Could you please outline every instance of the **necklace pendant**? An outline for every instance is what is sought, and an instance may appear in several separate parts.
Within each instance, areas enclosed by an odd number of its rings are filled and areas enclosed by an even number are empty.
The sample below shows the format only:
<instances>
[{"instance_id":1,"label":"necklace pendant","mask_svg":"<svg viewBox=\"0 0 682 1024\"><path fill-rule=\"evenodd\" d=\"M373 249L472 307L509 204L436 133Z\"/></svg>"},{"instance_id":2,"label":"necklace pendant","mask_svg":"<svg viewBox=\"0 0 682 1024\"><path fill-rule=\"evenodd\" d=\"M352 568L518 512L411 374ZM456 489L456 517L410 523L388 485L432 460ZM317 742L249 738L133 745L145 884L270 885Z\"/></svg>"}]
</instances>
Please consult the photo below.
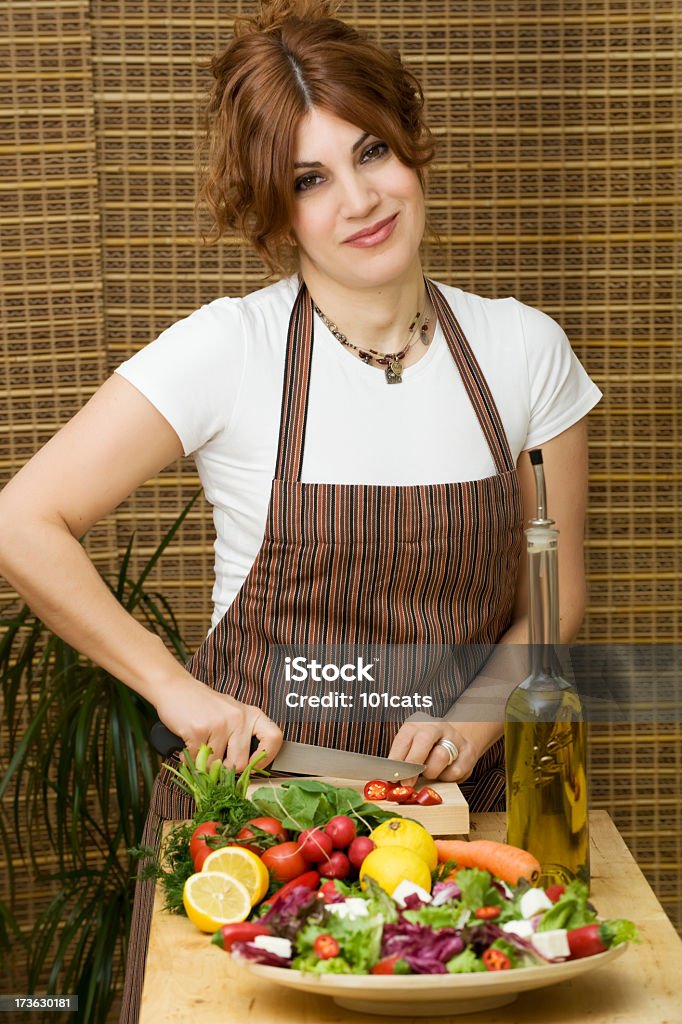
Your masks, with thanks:
<instances>
[{"instance_id":1,"label":"necklace pendant","mask_svg":"<svg viewBox=\"0 0 682 1024\"><path fill-rule=\"evenodd\" d=\"M386 380L388 384L402 383L402 379L403 367L401 362L397 359L392 359L387 365L385 371Z\"/></svg>"}]
</instances>

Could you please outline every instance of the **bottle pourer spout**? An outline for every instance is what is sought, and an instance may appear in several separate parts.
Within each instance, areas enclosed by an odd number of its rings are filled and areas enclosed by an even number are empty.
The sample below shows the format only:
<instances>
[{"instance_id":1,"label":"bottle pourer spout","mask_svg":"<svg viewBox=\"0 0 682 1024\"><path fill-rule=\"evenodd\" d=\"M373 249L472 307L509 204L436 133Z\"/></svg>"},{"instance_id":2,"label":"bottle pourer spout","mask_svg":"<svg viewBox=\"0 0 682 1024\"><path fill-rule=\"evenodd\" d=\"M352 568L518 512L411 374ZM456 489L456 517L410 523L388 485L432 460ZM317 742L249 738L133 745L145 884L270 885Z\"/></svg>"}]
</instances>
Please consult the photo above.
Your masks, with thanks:
<instances>
[{"instance_id":1,"label":"bottle pourer spout","mask_svg":"<svg viewBox=\"0 0 682 1024\"><path fill-rule=\"evenodd\" d=\"M530 520L531 526L549 526L553 525L555 521L547 517L547 509L546 488L543 464L542 449L534 449L529 451L529 455L535 477L536 489L536 517Z\"/></svg>"}]
</instances>

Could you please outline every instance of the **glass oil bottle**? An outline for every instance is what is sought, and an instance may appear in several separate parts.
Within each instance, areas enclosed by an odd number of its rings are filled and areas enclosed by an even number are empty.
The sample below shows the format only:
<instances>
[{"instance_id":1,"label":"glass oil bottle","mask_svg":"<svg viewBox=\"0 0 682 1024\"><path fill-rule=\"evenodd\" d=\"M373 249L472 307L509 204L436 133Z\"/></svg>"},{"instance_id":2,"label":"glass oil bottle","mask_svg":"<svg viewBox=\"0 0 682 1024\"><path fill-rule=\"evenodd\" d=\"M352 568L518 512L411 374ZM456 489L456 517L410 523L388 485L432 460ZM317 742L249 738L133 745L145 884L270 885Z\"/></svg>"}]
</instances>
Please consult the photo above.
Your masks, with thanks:
<instances>
[{"instance_id":1,"label":"glass oil bottle","mask_svg":"<svg viewBox=\"0 0 682 1024\"><path fill-rule=\"evenodd\" d=\"M547 517L545 484L541 450L530 451L537 489L537 514L526 529L529 599L530 675L512 692L506 704L505 717L507 843L530 850L542 865L538 886L566 884L576 877L589 884L589 847L585 728L579 696L576 690L562 675L558 657L559 623L557 545L558 534L553 521Z\"/></svg>"}]
</instances>

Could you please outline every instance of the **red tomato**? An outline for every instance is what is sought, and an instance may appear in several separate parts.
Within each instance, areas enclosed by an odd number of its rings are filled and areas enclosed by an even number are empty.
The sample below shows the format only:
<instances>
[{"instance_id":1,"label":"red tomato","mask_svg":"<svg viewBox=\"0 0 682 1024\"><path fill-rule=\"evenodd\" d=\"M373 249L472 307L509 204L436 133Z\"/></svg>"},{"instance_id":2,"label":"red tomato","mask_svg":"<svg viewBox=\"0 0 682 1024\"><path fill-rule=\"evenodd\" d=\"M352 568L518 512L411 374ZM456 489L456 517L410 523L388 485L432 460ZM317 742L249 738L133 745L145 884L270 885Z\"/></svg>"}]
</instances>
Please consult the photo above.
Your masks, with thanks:
<instances>
[{"instance_id":1,"label":"red tomato","mask_svg":"<svg viewBox=\"0 0 682 1024\"><path fill-rule=\"evenodd\" d=\"M214 849L205 844L201 845L193 862L195 872L199 872L202 871L204 863L210 853L212 853Z\"/></svg>"},{"instance_id":2,"label":"red tomato","mask_svg":"<svg viewBox=\"0 0 682 1024\"><path fill-rule=\"evenodd\" d=\"M475 917L481 920L491 920L497 918L500 914L501 911L499 907L495 906L482 906L475 911Z\"/></svg>"},{"instance_id":3,"label":"red tomato","mask_svg":"<svg viewBox=\"0 0 682 1024\"><path fill-rule=\"evenodd\" d=\"M322 960L330 959L338 955L340 947L337 939L326 933L317 936L314 941L313 945L313 949L316 955Z\"/></svg>"},{"instance_id":4,"label":"red tomato","mask_svg":"<svg viewBox=\"0 0 682 1024\"><path fill-rule=\"evenodd\" d=\"M320 887L319 892L323 897L326 902L333 902L335 897L340 895L333 879L329 879Z\"/></svg>"},{"instance_id":5,"label":"red tomato","mask_svg":"<svg viewBox=\"0 0 682 1024\"><path fill-rule=\"evenodd\" d=\"M334 817L325 825L324 830L325 834L331 838L332 844L335 849L344 849L351 843L356 836L356 826L354 821L349 817L345 815L339 815Z\"/></svg>"},{"instance_id":6,"label":"red tomato","mask_svg":"<svg viewBox=\"0 0 682 1024\"><path fill-rule=\"evenodd\" d=\"M491 947L485 950L482 956L482 961L488 971L494 971L507 970L511 968L511 963L509 957L502 951Z\"/></svg>"},{"instance_id":7,"label":"red tomato","mask_svg":"<svg viewBox=\"0 0 682 1024\"><path fill-rule=\"evenodd\" d=\"M261 859L276 880L282 882L287 882L306 872L308 865L295 842L283 842L269 848L263 852Z\"/></svg>"},{"instance_id":8,"label":"red tomato","mask_svg":"<svg viewBox=\"0 0 682 1024\"><path fill-rule=\"evenodd\" d=\"M390 957L386 957L374 964L369 973L375 975L391 975L409 973L409 968L405 961L402 960L400 956L395 955Z\"/></svg>"},{"instance_id":9,"label":"red tomato","mask_svg":"<svg viewBox=\"0 0 682 1024\"><path fill-rule=\"evenodd\" d=\"M545 891L548 898L554 903L558 902L558 901L565 891L565 886L560 884L556 884L548 887Z\"/></svg>"},{"instance_id":10,"label":"red tomato","mask_svg":"<svg viewBox=\"0 0 682 1024\"><path fill-rule=\"evenodd\" d=\"M206 843L202 837L210 835L214 837L222 826L220 822L214 821L211 821L199 824L192 834L189 845L190 858L194 862L200 849L206 849Z\"/></svg>"},{"instance_id":11,"label":"red tomato","mask_svg":"<svg viewBox=\"0 0 682 1024\"><path fill-rule=\"evenodd\" d=\"M369 801L374 801L387 799L387 795L391 787L391 783L384 780L372 780L365 785L363 792L364 798Z\"/></svg>"},{"instance_id":12,"label":"red tomato","mask_svg":"<svg viewBox=\"0 0 682 1024\"><path fill-rule=\"evenodd\" d=\"M416 803L422 806L430 806L440 804L443 802L440 794L432 788L427 786L418 791Z\"/></svg>"},{"instance_id":13,"label":"red tomato","mask_svg":"<svg viewBox=\"0 0 682 1024\"><path fill-rule=\"evenodd\" d=\"M253 826L275 836L279 842L286 842L289 838L289 834L283 827L280 821L272 817L257 817L259 818L250 819L237 835L237 839L250 839L254 837L255 833L249 826Z\"/></svg>"}]
</instances>

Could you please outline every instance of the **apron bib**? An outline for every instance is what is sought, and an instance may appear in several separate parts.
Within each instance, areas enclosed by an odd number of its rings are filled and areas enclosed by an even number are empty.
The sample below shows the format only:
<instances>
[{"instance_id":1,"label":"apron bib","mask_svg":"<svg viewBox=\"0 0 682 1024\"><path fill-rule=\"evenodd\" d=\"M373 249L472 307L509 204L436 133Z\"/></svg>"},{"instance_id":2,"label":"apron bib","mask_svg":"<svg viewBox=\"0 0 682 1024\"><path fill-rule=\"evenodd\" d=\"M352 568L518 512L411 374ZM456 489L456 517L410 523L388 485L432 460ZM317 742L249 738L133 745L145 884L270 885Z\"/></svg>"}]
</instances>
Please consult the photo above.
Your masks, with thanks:
<instances>
[{"instance_id":1,"label":"apron bib","mask_svg":"<svg viewBox=\"0 0 682 1024\"><path fill-rule=\"evenodd\" d=\"M493 645L510 625L523 532L523 513L518 477L502 422L483 374L452 310L435 284L427 280L426 285L446 340L493 457L496 475L480 480L430 485L399 486L318 484L301 482L313 343L313 305L305 285L299 289L289 323L277 458L263 543L247 577L224 616L190 660L186 668L204 683L245 703L269 709L284 706L270 677L270 652L275 645L367 644L376 645ZM400 723L340 719L333 722L279 722L287 739L386 756ZM141 987L153 893L138 883L133 924L122 1021L136 1021L134 1007ZM499 739L479 761L471 778L460 786L473 812L498 809L504 795L503 745ZM156 845L160 819L191 817L193 806L163 767L156 781L143 843ZM434 676L427 672L416 686L434 697L433 716L442 716L471 679L447 670ZM132 956L134 936L139 948Z\"/></svg>"}]
</instances>

